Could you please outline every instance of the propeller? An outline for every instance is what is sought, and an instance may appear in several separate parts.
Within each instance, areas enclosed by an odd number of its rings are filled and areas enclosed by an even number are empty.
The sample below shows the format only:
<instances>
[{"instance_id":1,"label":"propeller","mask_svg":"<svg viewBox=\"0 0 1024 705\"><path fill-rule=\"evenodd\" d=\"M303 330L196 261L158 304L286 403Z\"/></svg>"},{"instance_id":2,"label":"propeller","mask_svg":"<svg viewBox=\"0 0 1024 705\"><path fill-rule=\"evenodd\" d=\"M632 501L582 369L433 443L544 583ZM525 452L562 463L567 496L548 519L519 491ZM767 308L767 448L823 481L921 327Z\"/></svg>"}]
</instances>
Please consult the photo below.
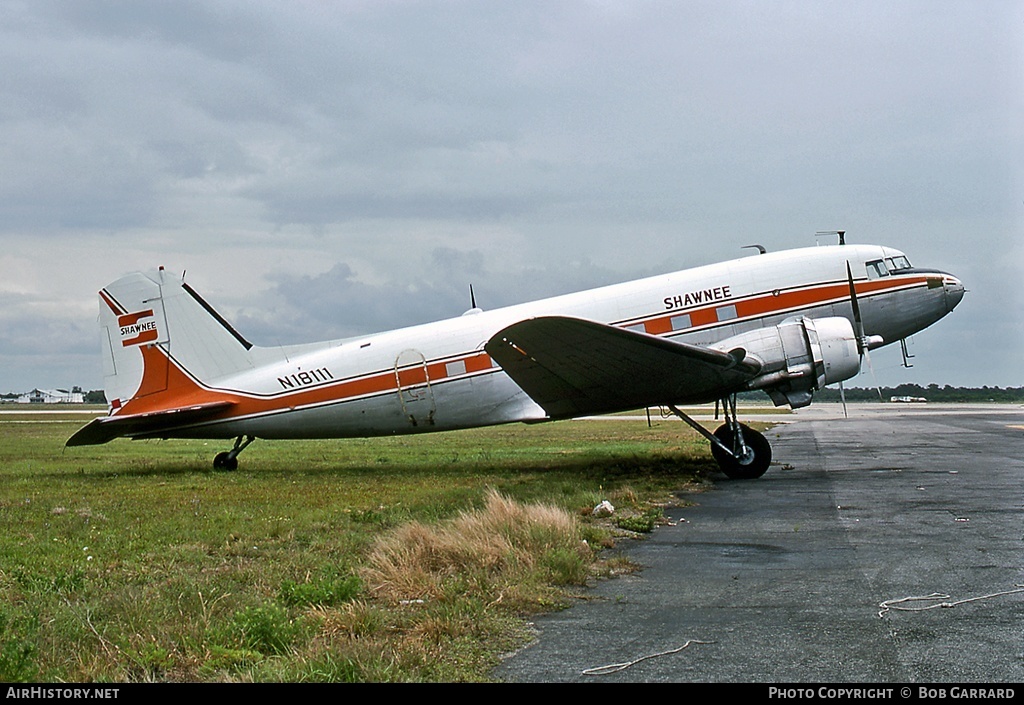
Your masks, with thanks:
<instances>
[{"instance_id":1,"label":"propeller","mask_svg":"<svg viewBox=\"0 0 1024 705\"><path fill-rule=\"evenodd\" d=\"M882 393L877 381L869 353L870 349L881 344L884 340L879 336L866 336L861 312L852 274L852 269L848 259L846 263L851 302L854 319L853 323L858 352L862 360L866 360L877 392L878 392L880 401L883 401Z\"/></svg>"}]
</instances>

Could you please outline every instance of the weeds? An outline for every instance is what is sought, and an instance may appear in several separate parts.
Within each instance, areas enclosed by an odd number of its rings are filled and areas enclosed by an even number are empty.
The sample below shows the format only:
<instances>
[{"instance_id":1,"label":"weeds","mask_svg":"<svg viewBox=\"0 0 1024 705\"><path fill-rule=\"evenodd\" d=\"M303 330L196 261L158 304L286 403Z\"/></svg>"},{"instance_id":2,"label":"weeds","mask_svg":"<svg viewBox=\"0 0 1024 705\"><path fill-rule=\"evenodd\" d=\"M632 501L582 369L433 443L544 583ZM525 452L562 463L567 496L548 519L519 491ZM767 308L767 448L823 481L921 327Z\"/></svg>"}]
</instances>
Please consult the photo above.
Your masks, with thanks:
<instances>
[{"instance_id":1,"label":"weeds","mask_svg":"<svg viewBox=\"0 0 1024 705\"><path fill-rule=\"evenodd\" d=\"M285 654L293 642L301 632L301 623L292 618L284 607L271 603L261 605L248 607L234 614L224 635L227 643L222 645L226 647L234 646L243 650L254 651L264 655Z\"/></svg>"},{"instance_id":2,"label":"weeds","mask_svg":"<svg viewBox=\"0 0 1024 705\"><path fill-rule=\"evenodd\" d=\"M343 578L319 580L315 582L298 583L290 580L285 580L280 589L280 597L285 604L291 606L314 606L318 605L327 606L340 604L354 599L358 594L361 588L361 582L357 576L350 576Z\"/></svg>"},{"instance_id":3,"label":"weeds","mask_svg":"<svg viewBox=\"0 0 1024 705\"><path fill-rule=\"evenodd\" d=\"M658 522L663 519L663 513L661 507L653 507L638 514L618 516L615 520L615 525L622 529L638 533L649 533L653 531Z\"/></svg>"},{"instance_id":4,"label":"weeds","mask_svg":"<svg viewBox=\"0 0 1024 705\"><path fill-rule=\"evenodd\" d=\"M0 682L29 682L37 679L37 670L35 665L36 647L12 622L11 618L6 614L0 611Z\"/></svg>"}]
</instances>

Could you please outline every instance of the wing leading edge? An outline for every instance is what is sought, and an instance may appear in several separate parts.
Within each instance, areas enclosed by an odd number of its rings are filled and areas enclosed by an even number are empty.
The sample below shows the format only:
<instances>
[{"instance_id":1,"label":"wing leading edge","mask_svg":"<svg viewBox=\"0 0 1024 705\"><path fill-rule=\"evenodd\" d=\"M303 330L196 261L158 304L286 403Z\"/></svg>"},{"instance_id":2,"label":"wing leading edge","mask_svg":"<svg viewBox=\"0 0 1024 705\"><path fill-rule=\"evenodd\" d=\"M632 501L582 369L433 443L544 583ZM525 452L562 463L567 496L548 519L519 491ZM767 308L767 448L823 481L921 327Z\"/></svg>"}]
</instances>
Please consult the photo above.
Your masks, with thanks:
<instances>
[{"instance_id":1,"label":"wing leading edge","mask_svg":"<svg viewBox=\"0 0 1024 705\"><path fill-rule=\"evenodd\" d=\"M744 361L745 351L741 349L726 352L688 344L582 319L552 316L528 319L509 326L490 338L484 349L521 388L553 418L565 418L587 414L605 413L665 404L708 402L739 390L760 371L760 364Z\"/></svg>"}]
</instances>

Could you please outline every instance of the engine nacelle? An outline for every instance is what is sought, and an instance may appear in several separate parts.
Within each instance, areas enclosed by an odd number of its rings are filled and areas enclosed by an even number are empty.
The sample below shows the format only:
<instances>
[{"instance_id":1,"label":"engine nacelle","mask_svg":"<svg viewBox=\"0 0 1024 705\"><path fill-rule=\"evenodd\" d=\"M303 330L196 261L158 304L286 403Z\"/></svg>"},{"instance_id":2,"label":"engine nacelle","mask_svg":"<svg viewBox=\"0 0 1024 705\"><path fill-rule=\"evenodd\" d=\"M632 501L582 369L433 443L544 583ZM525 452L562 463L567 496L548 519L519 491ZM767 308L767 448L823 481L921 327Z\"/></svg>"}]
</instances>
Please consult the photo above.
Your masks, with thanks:
<instances>
[{"instance_id":1,"label":"engine nacelle","mask_svg":"<svg viewBox=\"0 0 1024 705\"><path fill-rule=\"evenodd\" d=\"M851 378L860 372L860 354L855 333L849 320L842 317L830 317L815 319L804 317L793 317L785 320L777 326L747 332L717 343L714 348L726 351L743 348L748 356L761 365L761 373L748 383L749 389L764 389L777 407L788 403L794 409L810 404L813 392L827 385Z\"/></svg>"}]
</instances>

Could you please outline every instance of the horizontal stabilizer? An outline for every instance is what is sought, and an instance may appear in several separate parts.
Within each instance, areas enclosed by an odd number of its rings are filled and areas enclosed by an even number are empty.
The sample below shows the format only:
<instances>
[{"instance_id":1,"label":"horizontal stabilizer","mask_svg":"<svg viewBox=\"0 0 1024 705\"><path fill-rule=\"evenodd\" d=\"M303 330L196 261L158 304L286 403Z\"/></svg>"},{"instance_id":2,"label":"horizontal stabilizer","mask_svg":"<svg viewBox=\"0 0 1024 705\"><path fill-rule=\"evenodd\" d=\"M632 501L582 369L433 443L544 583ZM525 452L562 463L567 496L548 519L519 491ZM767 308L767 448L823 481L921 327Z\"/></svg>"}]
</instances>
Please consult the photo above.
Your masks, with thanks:
<instances>
[{"instance_id":1,"label":"horizontal stabilizer","mask_svg":"<svg viewBox=\"0 0 1024 705\"><path fill-rule=\"evenodd\" d=\"M119 437L159 436L161 431L175 428L207 419L234 405L233 401L219 401L209 403L132 415L102 417L94 420L79 430L66 442L65 446L77 446L102 444Z\"/></svg>"},{"instance_id":2,"label":"horizontal stabilizer","mask_svg":"<svg viewBox=\"0 0 1024 705\"><path fill-rule=\"evenodd\" d=\"M675 403L696 403L716 400L740 388L760 372L760 366L744 360L744 350L728 352L688 344L587 320L565 317L550 316L528 319L514 324L495 334L485 346L487 352L519 386L553 418L564 418L586 414L605 413Z\"/></svg>"}]
</instances>

